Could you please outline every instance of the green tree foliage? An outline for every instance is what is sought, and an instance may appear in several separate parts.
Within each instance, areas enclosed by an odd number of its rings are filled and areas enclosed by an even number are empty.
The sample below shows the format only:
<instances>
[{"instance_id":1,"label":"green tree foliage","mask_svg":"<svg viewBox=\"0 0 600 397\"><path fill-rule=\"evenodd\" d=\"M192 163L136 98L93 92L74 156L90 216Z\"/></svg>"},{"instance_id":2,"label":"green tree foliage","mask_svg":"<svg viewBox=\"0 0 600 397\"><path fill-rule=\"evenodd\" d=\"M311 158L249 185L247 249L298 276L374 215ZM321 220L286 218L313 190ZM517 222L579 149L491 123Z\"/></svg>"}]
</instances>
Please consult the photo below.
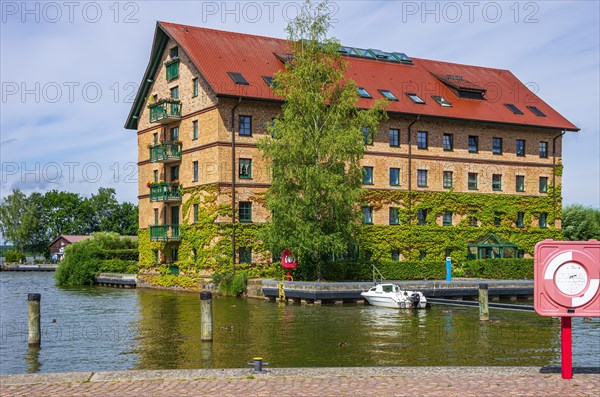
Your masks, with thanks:
<instances>
[{"instance_id":1,"label":"green tree foliage","mask_svg":"<svg viewBox=\"0 0 600 397\"><path fill-rule=\"evenodd\" d=\"M272 184L267 194L266 202L273 215L264 239L274 253L286 247L296 251L303 266L315 266L318 270L324 259L332 254L346 251L348 243L354 236L359 219L357 204L360 198L362 170L359 163L364 154L363 127L375 132L379 122L385 115L383 108L386 101L378 101L371 110L359 110L357 88L354 82L345 80L346 64L338 52L339 42L326 36L331 25L326 3L312 4L308 1L299 16L290 23L287 29L292 55L284 70L275 75L273 88L276 94L286 99L281 112L270 128L272 137L261 139L258 146L270 164L272 175Z\"/></svg>"},{"instance_id":2,"label":"green tree foliage","mask_svg":"<svg viewBox=\"0 0 600 397\"><path fill-rule=\"evenodd\" d=\"M600 211L589 207L585 207L581 205L568 205L563 211L563 217L562 226L565 239L572 241L585 241L591 239L600 240Z\"/></svg>"},{"instance_id":3,"label":"green tree foliage","mask_svg":"<svg viewBox=\"0 0 600 397\"><path fill-rule=\"evenodd\" d=\"M14 189L11 194L4 199L0 205L0 230L5 241L10 241L19 252L23 252L29 246L36 229L40 227L39 220L36 213L36 208L33 204L33 200L29 200L27 196L18 189Z\"/></svg>"},{"instance_id":4,"label":"green tree foliage","mask_svg":"<svg viewBox=\"0 0 600 397\"><path fill-rule=\"evenodd\" d=\"M53 190L43 194L35 192L27 196L17 188L0 203L0 231L5 241L10 241L21 252L43 253L48 254L48 244L60 234L83 235L88 235L98 231L113 232L123 235L136 235L138 227L138 206L127 202L119 203L116 198L114 188L101 188L89 198L82 198L79 194Z\"/></svg>"},{"instance_id":5,"label":"green tree foliage","mask_svg":"<svg viewBox=\"0 0 600 397\"><path fill-rule=\"evenodd\" d=\"M116 233L95 232L93 237L67 246L65 253L65 258L60 264L56 271L55 276L58 285L65 286L92 285L94 276L103 271L121 273L137 273L136 260L131 260L132 255L137 252L137 239L122 238Z\"/></svg>"}]
</instances>

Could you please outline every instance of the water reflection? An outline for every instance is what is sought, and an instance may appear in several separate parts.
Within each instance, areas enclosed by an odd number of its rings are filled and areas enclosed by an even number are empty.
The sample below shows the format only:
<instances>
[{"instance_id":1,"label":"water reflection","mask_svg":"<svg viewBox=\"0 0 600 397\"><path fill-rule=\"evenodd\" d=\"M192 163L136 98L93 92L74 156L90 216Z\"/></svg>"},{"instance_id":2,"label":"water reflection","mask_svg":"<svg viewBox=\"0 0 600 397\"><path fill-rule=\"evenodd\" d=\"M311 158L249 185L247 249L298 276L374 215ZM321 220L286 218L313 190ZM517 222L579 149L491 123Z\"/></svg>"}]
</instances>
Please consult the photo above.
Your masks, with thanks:
<instances>
[{"instance_id":1,"label":"water reflection","mask_svg":"<svg viewBox=\"0 0 600 397\"><path fill-rule=\"evenodd\" d=\"M40 353L40 346L29 346L27 353L25 356L25 360L27 364L27 373L36 373L40 372L41 364L39 359Z\"/></svg>"},{"instance_id":2,"label":"water reflection","mask_svg":"<svg viewBox=\"0 0 600 397\"><path fill-rule=\"evenodd\" d=\"M560 322L551 318L543 318L533 313L492 310L490 322L480 323L477 310L470 308L435 306L428 310L406 311L353 304L325 305L277 304L264 301L223 298L213 299L213 343L200 341L200 302L198 294L151 290L128 290L92 287L69 289L56 288L52 275L1 272L0 280L0 317L2 321L0 344L0 373L96 371L136 369L245 367L252 357L261 356L273 367L330 366L436 365L520 365L543 366L560 364ZM589 320L573 319L574 366L600 366L600 318ZM26 336L27 292L42 292L42 350L28 349Z\"/></svg>"}]
</instances>

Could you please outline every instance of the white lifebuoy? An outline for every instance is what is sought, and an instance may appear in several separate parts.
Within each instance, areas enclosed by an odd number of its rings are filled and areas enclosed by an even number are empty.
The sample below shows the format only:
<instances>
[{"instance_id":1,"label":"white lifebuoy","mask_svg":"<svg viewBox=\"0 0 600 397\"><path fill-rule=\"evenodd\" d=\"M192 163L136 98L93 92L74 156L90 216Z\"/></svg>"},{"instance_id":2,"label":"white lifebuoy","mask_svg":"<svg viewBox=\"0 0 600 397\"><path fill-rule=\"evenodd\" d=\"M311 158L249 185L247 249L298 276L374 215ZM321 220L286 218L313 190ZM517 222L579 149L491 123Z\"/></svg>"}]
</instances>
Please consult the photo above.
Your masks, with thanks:
<instances>
[{"instance_id":1,"label":"white lifebuoy","mask_svg":"<svg viewBox=\"0 0 600 397\"><path fill-rule=\"evenodd\" d=\"M600 279L596 278L590 278L590 270L585 264L594 263L594 259L582 252L578 251L567 251L559 254L550 260L544 272L544 278L543 282L544 288L550 298L563 307L579 307L584 305L591 301L596 295L600 287Z\"/></svg>"}]
</instances>

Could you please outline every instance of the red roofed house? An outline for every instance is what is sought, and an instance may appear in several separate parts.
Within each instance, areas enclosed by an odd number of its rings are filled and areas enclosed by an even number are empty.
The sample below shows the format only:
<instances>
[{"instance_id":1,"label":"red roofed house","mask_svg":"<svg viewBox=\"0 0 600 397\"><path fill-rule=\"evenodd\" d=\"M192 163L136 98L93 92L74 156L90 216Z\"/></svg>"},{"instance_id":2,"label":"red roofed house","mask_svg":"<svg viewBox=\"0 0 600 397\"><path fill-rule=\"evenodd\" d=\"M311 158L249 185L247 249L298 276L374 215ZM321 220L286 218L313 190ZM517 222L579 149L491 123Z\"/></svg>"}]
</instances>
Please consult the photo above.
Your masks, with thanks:
<instances>
[{"instance_id":1,"label":"red roofed house","mask_svg":"<svg viewBox=\"0 0 600 397\"><path fill-rule=\"evenodd\" d=\"M466 248L473 241L493 241L484 237L490 233L519 247L520 252L532 254L535 242L560 235L561 142L563 132L579 129L528 89L510 71L413 58L399 52L343 47L339 50L348 60L347 76L359 85L359 106L366 109L379 98L389 98L388 119L375 132L365 131L366 153L364 159L366 203L362 210L365 226L358 243L363 255L395 260L440 259L450 255L459 260L469 256L504 257L503 248L496 245ZM283 67L290 50L286 40L159 22L156 28L150 60L125 126L138 133L140 238L150 242L140 245L141 268L153 268L155 264L174 262L184 273L209 268L231 257L231 246L235 247L236 262L269 262L271 257L258 238L257 230L270 219L263 195L271 183L256 144L280 110L282 99L273 96L269 79Z\"/></svg>"},{"instance_id":2,"label":"red roofed house","mask_svg":"<svg viewBox=\"0 0 600 397\"><path fill-rule=\"evenodd\" d=\"M91 235L60 235L52 241L49 245L51 257L56 259L57 261L61 261L64 257L66 246L92 237Z\"/></svg>"}]
</instances>

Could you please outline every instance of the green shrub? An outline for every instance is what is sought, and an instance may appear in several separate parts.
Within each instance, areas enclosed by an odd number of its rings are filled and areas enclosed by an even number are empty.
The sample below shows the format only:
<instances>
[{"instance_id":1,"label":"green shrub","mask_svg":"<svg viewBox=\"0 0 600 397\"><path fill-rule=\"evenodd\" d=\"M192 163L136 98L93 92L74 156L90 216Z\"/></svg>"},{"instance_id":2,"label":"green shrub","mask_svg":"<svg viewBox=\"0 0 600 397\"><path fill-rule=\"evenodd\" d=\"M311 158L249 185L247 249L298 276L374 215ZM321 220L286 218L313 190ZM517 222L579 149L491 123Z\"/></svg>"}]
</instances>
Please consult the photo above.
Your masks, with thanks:
<instances>
[{"instance_id":1,"label":"green shrub","mask_svg":"<svg viewBox=\"0 0 600 397\"><path fill-rule=\"evenodd\" d=\"M108 259L103 261L99 272L114 273L136 274L138 271L138 262L136 261L117 259Z\"/></svg>"},{"instance_id":2,"label":"green shrub","mask_svg":"<svg viewBox=\"0 0 600 397\"><path fill-rule=\"evenodd\" d=\"M22 253L16 250L7 250L5 254L5 262L8 263L20 263L26 260L26 256Z\"/></svg>"},{"instance_id":3,"label":"green shrub","mask_svg":"<svg viewBox=\"0 0 600 397\"><path fill-rule=\"evenodd\" d=\"M115 233L98 232L93 237L67 246L65 253L65 258L60 264L56 271L55 276L58 285L65 286L92 285L94 280L94 276L103 271L113 271L108 269L127 270L124 272L131 272L135 273L138 271L133 271L133 263L119 258L123 251L137 249L137 241L127 238L121 238ZM115 253L111 255L108 251L114 251Z\"/></svg>"},{"instance_id":4,"label":"green shrub","mask_svg":"<svg viewBox=\"0 0 600 397\"><path fill-rule=\"evenodd\" d=\"M230 265L218 271L213 272L213 282L218 285L219 291L226 296L239 296L246 292L248 276L247 272L243 270L234 271Z\"/></svg>"},{"instance_id":5,"label":"green shrub","mask_svg":"<svg viewBox=\"0 0 600 397\"><path fill-rule=\"evenodd\" d=\"M373 279L373 263L386 280L412 280L435 279L445 278L446 271L444 262L402 262L387 260L383 260L372 263L357 263L342 261L327 263L323 268L323 276L326 281L364 281ZM379 280L380 276L376 273L375 277Z\"/></svg>"},{"instance_id":6,"label":"green shrub","mask_svg":"<svg viewBox=\"0 0 600 397\"><path fill-rule=\"evenodd\" d=\"M497 279L533 279L534 268L533 263L533 259L515 258L509 258L501 259L484 259L469 261L463 265L465 277Z\"/></svg>"}]
</instances>

